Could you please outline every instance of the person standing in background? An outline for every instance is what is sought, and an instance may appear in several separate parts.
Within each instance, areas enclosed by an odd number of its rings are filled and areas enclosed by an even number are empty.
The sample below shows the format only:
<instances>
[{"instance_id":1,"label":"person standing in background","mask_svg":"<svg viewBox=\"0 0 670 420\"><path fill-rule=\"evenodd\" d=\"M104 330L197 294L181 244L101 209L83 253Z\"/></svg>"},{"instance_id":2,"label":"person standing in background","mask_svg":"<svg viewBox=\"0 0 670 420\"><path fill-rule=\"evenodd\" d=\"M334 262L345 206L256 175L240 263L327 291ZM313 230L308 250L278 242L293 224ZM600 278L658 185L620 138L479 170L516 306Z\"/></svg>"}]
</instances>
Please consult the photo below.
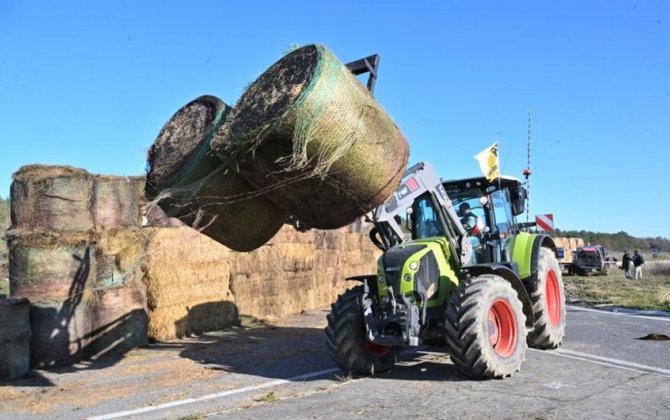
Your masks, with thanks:
<instances>
[{"instance_id":1,"label":"person standing in background","mask_svg":"<svg viewBox=\"0 0 670 420\"><path fill-rule=\"evenodd\" d=\"M639 254L637 250L635 250L634 253L632 260L635 267L635 279L637 280L641 280L642 278L642 265L644 264L644 260L642 256Z\"/></svg>"},{"instance_id":2,"label":"person standing in background","mask_svg":"<svg viewBox=\"0 0 670 420\"><path fill-rule=\"evenodd\" d=\"M624 270L624 274L626 279L631 279L632 277L630 267L632 260L628 251L626 250L625 249L622 259L622 269Z\"/></svg>"}]
</instances>

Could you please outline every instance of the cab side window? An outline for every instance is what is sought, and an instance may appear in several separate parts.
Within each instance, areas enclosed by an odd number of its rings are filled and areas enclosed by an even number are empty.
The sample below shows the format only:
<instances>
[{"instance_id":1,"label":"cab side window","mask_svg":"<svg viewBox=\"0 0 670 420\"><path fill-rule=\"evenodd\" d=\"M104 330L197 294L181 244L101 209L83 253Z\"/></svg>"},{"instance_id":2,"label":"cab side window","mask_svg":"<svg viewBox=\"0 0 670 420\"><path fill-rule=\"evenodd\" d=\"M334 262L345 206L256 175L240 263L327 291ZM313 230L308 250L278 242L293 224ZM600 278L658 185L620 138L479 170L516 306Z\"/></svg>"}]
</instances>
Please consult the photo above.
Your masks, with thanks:
<instances>
[{"instance_id":1,"label":"cab side window","mask_svg":"<svg viewBox=\"0 0 670 420\"><path fill-rule=\"evenodd\" d=\"M412 207L412 225L413 239L420 239L439 236L444 236L439 219L429 195L424 195L415 201Z\"/></svg>"},{"instance_id":2,"label":"cab side window","mask_svg":"<svg viewBox=\"0 0 670 420\"><path fill-rule=\"evenodd\" d=\"M504 237L508 236L510 233L510 228L513 223L513 218L508 204L509 202L508 192L505 190L500 190L492 193L495 222L497 231Z\"/></svg>"}]
</instances>

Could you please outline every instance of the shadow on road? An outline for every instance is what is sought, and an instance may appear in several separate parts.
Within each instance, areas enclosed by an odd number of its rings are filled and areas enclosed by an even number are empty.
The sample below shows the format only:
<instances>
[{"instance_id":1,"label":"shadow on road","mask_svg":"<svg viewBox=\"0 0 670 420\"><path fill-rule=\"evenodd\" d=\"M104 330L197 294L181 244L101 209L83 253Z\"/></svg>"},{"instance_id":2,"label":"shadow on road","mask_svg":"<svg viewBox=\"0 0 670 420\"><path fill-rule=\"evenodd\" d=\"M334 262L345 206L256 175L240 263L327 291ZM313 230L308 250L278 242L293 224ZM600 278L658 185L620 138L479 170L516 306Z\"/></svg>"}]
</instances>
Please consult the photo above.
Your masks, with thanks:
<instances>
[{"instance_id":1,"label":"shadow on road","mask_svg":"<svg viewBox=\"0 0 670 420\"><path fill-rule=\"evenodd\" d=\"M202 334L183 342L175 342L151 345L157 349L178 349L181 357L187 358L203 365L210 369L232 373L250 375L276 379L287 379L313 372L337 368L330 357L325 344L325 334L323 328L258 325L252 327L233 327L226 330ZM374 376L375 379L434 380L461 381L469 379L458 372L454 365L448 362L447 358L439 357L445 348L437 347L425 347L430 353L410 351L402 354L396 368L390 372ZM344 376L344 372L336 371L331 376Z\"/></svg>"}]
</instances>

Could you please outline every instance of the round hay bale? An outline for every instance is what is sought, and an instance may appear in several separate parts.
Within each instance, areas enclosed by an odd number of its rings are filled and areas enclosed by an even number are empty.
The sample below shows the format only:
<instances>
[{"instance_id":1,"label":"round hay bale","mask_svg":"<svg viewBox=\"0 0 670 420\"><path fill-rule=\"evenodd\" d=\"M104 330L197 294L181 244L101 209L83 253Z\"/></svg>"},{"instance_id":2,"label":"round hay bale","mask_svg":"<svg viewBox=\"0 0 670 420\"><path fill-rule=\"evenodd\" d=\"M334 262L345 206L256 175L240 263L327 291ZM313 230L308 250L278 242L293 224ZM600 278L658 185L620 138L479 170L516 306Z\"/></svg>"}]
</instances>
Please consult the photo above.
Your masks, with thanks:
<instances>
[{"instance_id":1,"label":"round hay bale","mask_svg":"<svg viewBox=\"0 0 670 420\"><path fill-rule=\"evenodd\" d=\"M553 239L556 246L559 247L566 248L565 241L563 237L554 237Z\"/></svg>"},{"instance_id":2,"label":"round hay bale","mask_svg":"<svg viewBox=\"0 0 670 420\"><path fill-rule=\"evenodd\" d=\"M11 187L11 220L13 229L30 230L54 230L66 232L87 230L95 227L90 207L94 182L94 177L84 170L65 166L29 165L21 168L13 176L13 181Z\"/></svg>"},{"instance_id":3,"label":"round hay bale","mask_svg":"<svg viewBox=\"0 0 670 420\"><path fill-rule=\"evenodd\" d=\"M408 144L399 129L378 103L342 63L324 46L310 45L290 53L276 63L255 81L237 103L210 144L223 161L239 163L240 173L256 187L267 192L267 196L309 227L331 229L346 225L383 202L398 186L407 164Z\"/></svg>"},{"instance_id":4,"label":"round hay bale","mask_svg":"<svg viewBox=\"0 0 670 420\"><path fill-rule=\"evenodd\" d=\"M202 96L190 102L175 113L162 129L149 152L145 194L148 199L157 203L169 216L178 218L193 228L236 251L249 251L258 247L274 236L288 218L288 213L265 198L240 175L227 169L219 158L210 149L210 139L222 123L231 108L214 96Z\"/></svg>"},{"instance_id":5,"label":"round hay bale","mask_svg":"<svg viewBox=\"0 0 670 420\"><path fill-rule=\"evenodd\" d=\"M569 246L572 251L575 251L578 246L579 246L576 238L570 238L568 239L569 243Z\"/></svg>"}]
</instances>

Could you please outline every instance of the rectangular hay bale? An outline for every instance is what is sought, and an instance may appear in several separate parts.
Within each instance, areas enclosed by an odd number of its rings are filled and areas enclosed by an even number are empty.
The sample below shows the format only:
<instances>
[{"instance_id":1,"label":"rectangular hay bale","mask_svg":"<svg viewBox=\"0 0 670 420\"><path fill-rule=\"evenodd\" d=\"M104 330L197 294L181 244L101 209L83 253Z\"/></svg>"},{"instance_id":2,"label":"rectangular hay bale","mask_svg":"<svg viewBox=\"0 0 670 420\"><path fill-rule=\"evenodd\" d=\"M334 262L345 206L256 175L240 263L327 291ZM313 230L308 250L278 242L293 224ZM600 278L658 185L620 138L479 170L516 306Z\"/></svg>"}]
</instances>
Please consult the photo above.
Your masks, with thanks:
<instances>
[{"instance_id":1,"label":"rectangular hay bale","mask_svg":"<svg viewBox=\"0 0 670 420\"><path fill-rule=\"evenodd\" d=\"M28 299L0 299L0 380L17 378L23 376L29 372L30 368L30 334L29 303Z\"/></svg>"}]
</instances>

